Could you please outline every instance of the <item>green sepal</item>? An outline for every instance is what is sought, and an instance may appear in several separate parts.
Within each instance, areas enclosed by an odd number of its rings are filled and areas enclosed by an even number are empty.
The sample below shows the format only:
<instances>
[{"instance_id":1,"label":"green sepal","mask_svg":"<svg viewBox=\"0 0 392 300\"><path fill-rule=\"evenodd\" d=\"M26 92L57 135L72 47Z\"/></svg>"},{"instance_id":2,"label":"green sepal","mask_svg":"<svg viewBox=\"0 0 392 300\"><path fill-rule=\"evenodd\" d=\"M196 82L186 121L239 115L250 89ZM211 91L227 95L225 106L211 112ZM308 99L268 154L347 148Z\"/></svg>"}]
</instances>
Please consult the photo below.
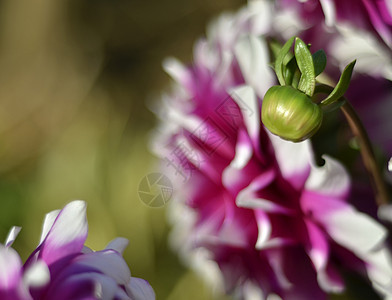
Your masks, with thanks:
<instances>
[{"instance_id":1,"label":"green sepal","mask_svg":"<svg viewBox=\"0 0 392 300\"><path fill-rule=\"evenodd\" d=\"M274 58L275 61L282 47L281 43L275 40L272 40L268 42L269 47L273 58ZM274 67L275 69L275 66Z\"/></svg>"},{"instance_id":2,"label":"green sepal","mask_svg":"<svg viewBox=\"0 0 392 300\"><path fill-rule=\"evenodd\" d=\"M315 77L316 77L323 72L326 66L327 60L325 52L322 50L318 50L312 55L315 73Z\"/></svg>"},{"instance_id":3,"label":"green sepal","mask_svg":"<svg viewBox=\"0 0 392 300\"><path fill-rule=\"evenodd\" d=\"M322 106L329 105L334 102L340 99L344 95L348 88L350 83L351 77L356 60L355 60L350 63L350 64L346 66L336 86L326 99L324 99L321 103Z\"/></svg>"},{"instance_id":4,"label":"green sepal","mask_svg":"<svg viewBox=\"0 0 392 300\"><path fill-rule=\"evenodd\" d=\"M315 70L312 56L307 46L301 39L297 37L295 41L294 51L298 66L301 73L300 83L299 81L298 89L306 94L311 97L313 96L315 85L316 84L315 77Z\"/></svg>"},{"instance_id":5,"label":"green sepal","mask_svg":"<svg viewBox=\"0 0 392 300\"><path fill-rule=\"evenodd\" d=\"M295 37L292 37L286 42L279 52L276 59L275 64L275 71L280 85L286 85L286 82L284 76L284 70L285 66L284 64L284 60L290 49L293 43Z\"/></svg>"},{"instance_id":6,"label":"green sepal","mask_svg":"<svg viewBox=\"0 0 392 300\"><path fill-rule=\"evenodd\" d=\"M297 88L300 76L301 75L296 61L295 57L293 56L284 67L284 76L286 83L286 85L290 85L294 87L295 88Z\"/></svg>"}]
</instances>

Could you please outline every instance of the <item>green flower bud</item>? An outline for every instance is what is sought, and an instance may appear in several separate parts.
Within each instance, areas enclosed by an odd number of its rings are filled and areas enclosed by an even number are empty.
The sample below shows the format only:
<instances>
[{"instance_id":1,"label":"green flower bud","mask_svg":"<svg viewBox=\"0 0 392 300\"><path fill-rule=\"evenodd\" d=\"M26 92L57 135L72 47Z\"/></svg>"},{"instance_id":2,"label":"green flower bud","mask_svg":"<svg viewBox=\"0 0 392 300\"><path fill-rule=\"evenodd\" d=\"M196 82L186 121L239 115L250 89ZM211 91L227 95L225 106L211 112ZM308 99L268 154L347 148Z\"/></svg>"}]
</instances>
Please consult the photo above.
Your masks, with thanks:
<instances>
[{"instance_id":1,"label":"green flower bud","mask_svg":"<svg viewBox=\"0 0 392 300\"><path fill-rule=\"evenodd\" d=\"M266 92L262 105L262 121L267 128L274 134L277 135L283 139L295 142L299 142L311 137L321 126L323 115L321 108L315 103L311 99L308 95L290 86L273 86Z\"/></svg>"}]
</instances>

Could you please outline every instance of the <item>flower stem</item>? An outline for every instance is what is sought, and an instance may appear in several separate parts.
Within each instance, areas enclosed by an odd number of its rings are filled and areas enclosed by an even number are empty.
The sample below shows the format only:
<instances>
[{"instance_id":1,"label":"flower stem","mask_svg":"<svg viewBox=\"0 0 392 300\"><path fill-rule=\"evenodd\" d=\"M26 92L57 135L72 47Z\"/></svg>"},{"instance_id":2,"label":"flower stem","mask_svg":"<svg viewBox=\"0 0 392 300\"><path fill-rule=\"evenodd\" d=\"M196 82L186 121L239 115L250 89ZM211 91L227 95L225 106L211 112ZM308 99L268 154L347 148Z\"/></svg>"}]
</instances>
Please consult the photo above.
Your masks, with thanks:
<instances>
[{"instance_id":1,"label":"flower stem","mask_svg":"<svg viewBox=\"0 0 392 300\"><path fill-rule=\"evenodd\" d=\"M354 109L350 103L346 99L346 102L340 107L353 133L357 138L359 142L360 148L361 153L364 164L367 170L371 176L373 189L374 189L376 202L379 206L388 203L388 195L386 187L380 171L377 165L373 149L367 133L359 117Z\"/></svg>"},{"instance_id":2,"label":"flower stem","mask_svg":"<svg viewBox=\"0 0 392 300\"><path fill-rule=\"evenodd\" d=\"M348 100L342 97L336 101L342 103L340 107L349 125L351 130L358 140L360 148L361 155L366 169L370 176L372 185L375 195L375 199L378 206L380 206L384 204L388 204L388 194L386 186L376 162L376 160L372 146L369 138L365 128L362 123L358 115ZM316 87L315 93L329 93L334 89L328 85L322 84L318 84Z\"/></svg>"}]
</instances>

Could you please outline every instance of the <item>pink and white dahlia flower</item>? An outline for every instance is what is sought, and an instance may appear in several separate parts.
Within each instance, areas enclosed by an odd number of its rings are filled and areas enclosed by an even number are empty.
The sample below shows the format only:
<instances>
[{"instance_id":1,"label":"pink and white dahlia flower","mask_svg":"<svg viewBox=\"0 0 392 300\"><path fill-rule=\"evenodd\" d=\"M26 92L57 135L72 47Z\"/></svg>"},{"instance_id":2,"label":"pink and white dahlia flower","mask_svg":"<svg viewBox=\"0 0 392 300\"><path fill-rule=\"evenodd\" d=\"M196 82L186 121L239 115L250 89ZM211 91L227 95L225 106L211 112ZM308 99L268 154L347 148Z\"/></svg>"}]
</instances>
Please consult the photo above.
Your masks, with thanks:
<instances>
[{"instance_id":1,"label":"pink and white dahlia flower","mask_svg":"<svg viewBox=\"0 0 392 300\"><path fill-rule=\"evenodd\" d=\"M175 198L171 203L174 226L173 240L177 248L195 268L207 270L207 277L212 271L202 267L207 262L212 266L227 292L237 293L241 299L262 299L273 295L284 299L326 299L328 293L341 293L345 287L343 272L356 272L367 278L381 295L392 296L392 275L391 254L386 245L387 231L379 222L367 214L359 211L347 201L350 190L350 178L344 167L330 156L324 156L325 165L316 166L309 141L294 144L268 134L259 121L263 95L275 80L268 66L270 61L266 36L276 31L271 19L277 17L269 1L250 1L248 7L233 15L224 15L209 27L206 38L196 43L193 64L185 66L173 59L167 60L164 67L176 82L172 93L164 97L164 107L159 113L163 121L156 135L155 151L164 158L166 169L174 168Z\"/></svg>"},{"instance_id":2,"label":"pink and white dahlia flower","mask_svg":"<svg viewBox=\"0 0 392 300\"><path fill-rule=\"evenodd\" d=\"M88 231L86 215L86 204L82 201L73 201L65 206L61 211L54 211L46 215L40 242L38 246L23 265L18 254L11 246L21 228L13 227L4 245L0 245L0 299L9 300L54 299L58 300L65 299L133 299L148 300L155 299L155 294L148 282L139 278L131 277L129 269L122 256L123 251L129 242L123 238L118 238L109 243L107 247L103 250L95 252L84 246Z\"/></svg>"}]
</instances>

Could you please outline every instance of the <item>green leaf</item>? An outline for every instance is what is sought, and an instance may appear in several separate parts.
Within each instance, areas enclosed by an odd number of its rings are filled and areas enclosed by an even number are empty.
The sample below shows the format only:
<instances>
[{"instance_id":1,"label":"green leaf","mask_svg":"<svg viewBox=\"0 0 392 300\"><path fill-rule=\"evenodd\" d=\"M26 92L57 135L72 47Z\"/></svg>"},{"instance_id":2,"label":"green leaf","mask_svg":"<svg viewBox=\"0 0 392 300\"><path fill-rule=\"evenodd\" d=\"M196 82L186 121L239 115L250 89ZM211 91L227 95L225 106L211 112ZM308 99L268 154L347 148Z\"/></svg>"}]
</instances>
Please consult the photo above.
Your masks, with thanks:
<instances>
[{"instance_id":1,"label":"green leaf","mask_svg":"<svg viewBox=\"0 0 392 300\"><path fill-rule=\"evenodd\" d=\"M341 97L342 98L340 98L334 102L328 105L320 105L320 107L322 110L322 111L326 113L331 112L338 109L339 108L346 102L346 99Z\"/></svg>"},{"instance_id":2,"label":"green leaf","mask_svg":"<svg viewBox=\"0 0 392 300\"><path fill-rule=\"evenodd\" d=\"M280 85L286 85L286 82L284 76L284 60L290 49L293 43L294 39L294 37L292 37L286 42L279 52L276 59L275 64L275 71L279 81Z\"/></svg>"},{"instance_id":3,"label":"green leaf","mask_svg":"<svg viewBox=\"0 0 392 300\"><path fill-rule=\"evenodd\" d=\"M347 90L349 86L354 66L356 62L356 60L355 60L346 66L336 86L326 99L324 99L321 103L321 105L328 105L338 100L344 95Z\"/></svg>"},{"instance_id":4,"label":"green leaf","mask_svg":"<svg viewBox=\"0 0 392 300\"><path fill-rule=\"evenodd\" d=\"M312 55L314 66L315 71L315 75L316 77L323 72L326 66L327 60L325 52L323 50L319 50Z\"/></svg>"},{"instance_id":5,"label":"green leaf","mask_svg":"<svg viewBox=\"0 0 392 300\"><path fill-rule=\"evenodd\" d=\"M294 51L298 66L301 72L301 78L298 87L299 91L300 90L312 98L314 92L315 84L315 71L312 56L307 46L301 39L297 37L295 42Z\"/></svg>"}]
</instances>

